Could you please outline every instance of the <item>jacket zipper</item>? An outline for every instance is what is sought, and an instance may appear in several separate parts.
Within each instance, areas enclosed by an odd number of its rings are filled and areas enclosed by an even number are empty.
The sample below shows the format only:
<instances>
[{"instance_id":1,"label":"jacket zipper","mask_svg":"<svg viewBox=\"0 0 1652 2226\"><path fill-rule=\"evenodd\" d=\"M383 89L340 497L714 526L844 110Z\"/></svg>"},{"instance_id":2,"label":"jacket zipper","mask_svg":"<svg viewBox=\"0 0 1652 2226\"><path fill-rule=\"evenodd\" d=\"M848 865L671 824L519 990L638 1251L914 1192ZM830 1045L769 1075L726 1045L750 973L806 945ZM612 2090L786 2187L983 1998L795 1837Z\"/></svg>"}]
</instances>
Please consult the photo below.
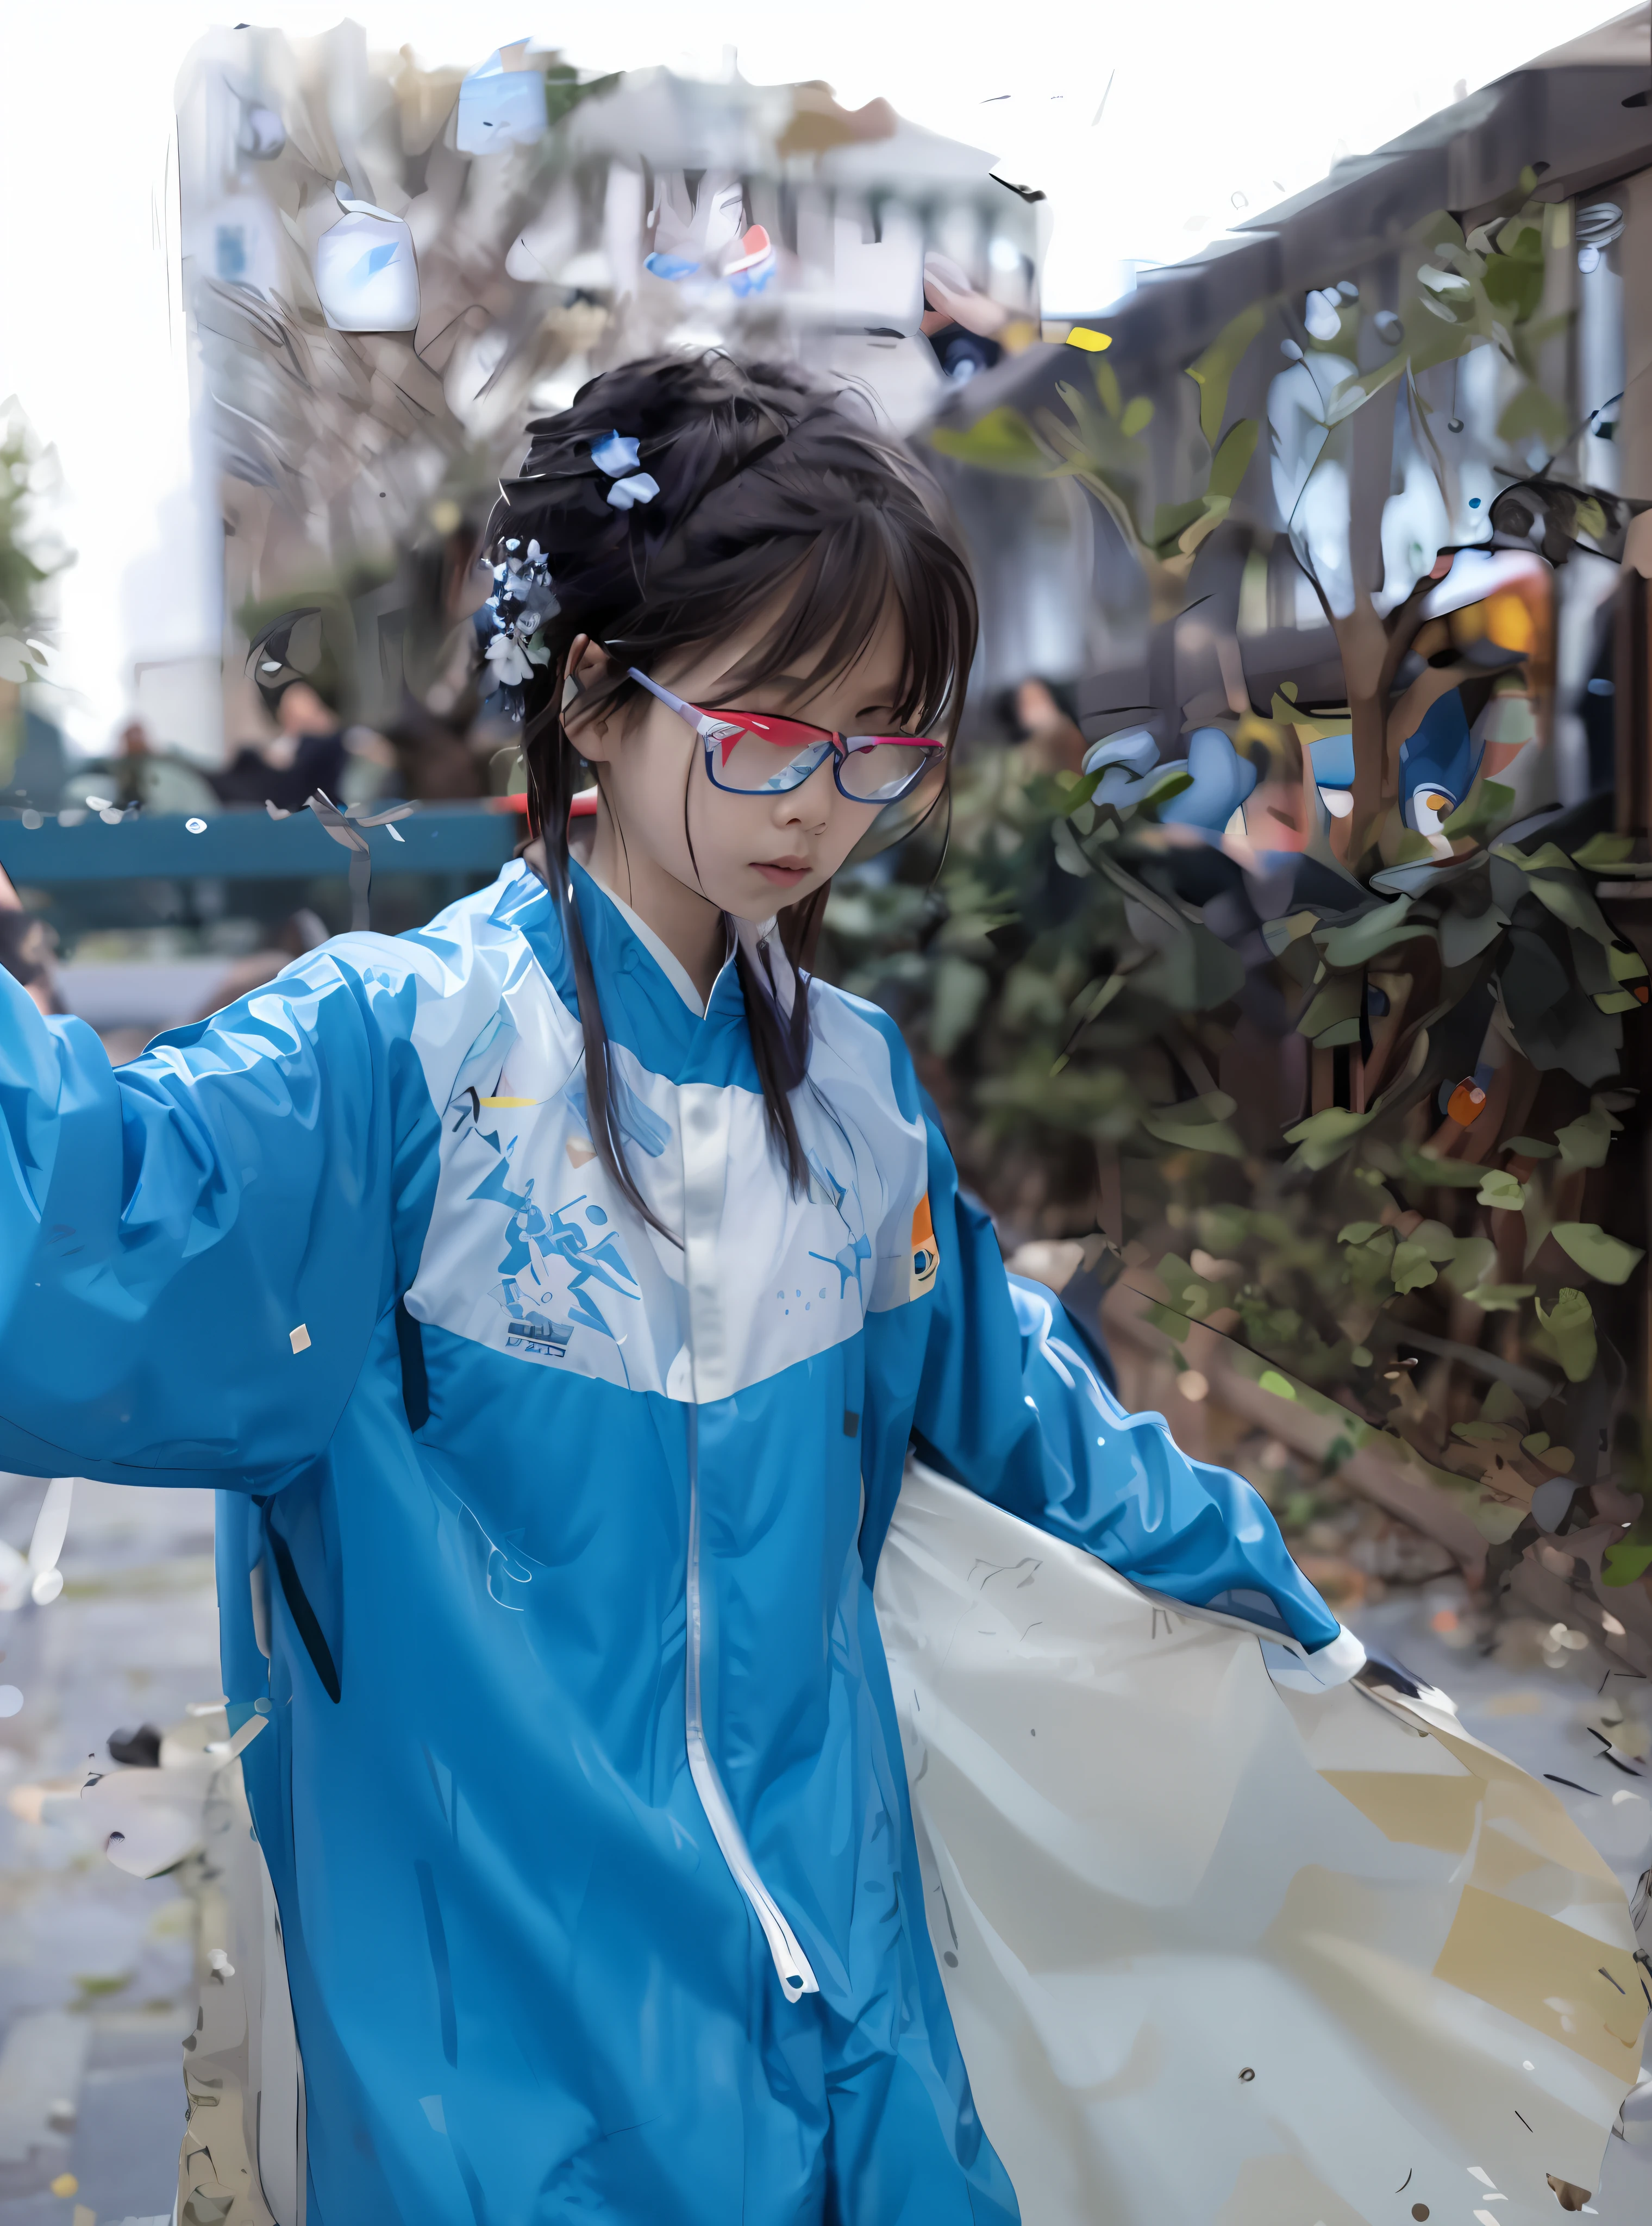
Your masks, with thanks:
<instances>
[{"instance_id":1,"label":"jacket zipper","mask_svg":"<svg viewBox=\"0 0 1652 2226\"><path fill-rule=\"evenodd\" d=\"M702 1606L699 1560L699 1507L697 1409L691 1400L687 1408L689 1485L689 1513L685 1590L687 1638L685 1668L685 1727L688 1757L693 1783L726 1863L750 1905L762 1929L783 1989L789 2000L819 1991L817 1981L787 1921L761 1879L735 1817L704 1737L701 1689Z\"/></svg>"}]
</instances>

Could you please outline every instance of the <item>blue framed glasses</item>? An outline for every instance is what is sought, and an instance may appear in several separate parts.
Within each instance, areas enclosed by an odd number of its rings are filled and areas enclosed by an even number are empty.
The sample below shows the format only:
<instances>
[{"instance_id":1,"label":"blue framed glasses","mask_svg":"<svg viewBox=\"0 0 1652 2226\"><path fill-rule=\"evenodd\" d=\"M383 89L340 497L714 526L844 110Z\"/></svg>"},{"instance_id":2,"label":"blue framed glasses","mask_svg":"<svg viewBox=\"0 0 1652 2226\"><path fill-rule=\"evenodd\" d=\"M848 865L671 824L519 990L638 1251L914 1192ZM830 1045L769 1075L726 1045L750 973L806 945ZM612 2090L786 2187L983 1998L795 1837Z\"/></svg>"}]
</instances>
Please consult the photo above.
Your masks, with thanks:
<instances>
[{"instance_id":1,"label":"blue framed glasses","mask_svg":"<svg viewBox=\"0 0 1652 2226\"><path fill-rule=\"evenodd\" d=\"M703 744L708 777L713 785L729 792L750 795L784 794L801 785L830 756L837 789L848 800L881 807L909 794L946 746L941 740L897 735L848 735L778 716L728 709L708 709L687 702L636 668L628 668L628 676L696 729Z\"/></svg>"}]
</instances>

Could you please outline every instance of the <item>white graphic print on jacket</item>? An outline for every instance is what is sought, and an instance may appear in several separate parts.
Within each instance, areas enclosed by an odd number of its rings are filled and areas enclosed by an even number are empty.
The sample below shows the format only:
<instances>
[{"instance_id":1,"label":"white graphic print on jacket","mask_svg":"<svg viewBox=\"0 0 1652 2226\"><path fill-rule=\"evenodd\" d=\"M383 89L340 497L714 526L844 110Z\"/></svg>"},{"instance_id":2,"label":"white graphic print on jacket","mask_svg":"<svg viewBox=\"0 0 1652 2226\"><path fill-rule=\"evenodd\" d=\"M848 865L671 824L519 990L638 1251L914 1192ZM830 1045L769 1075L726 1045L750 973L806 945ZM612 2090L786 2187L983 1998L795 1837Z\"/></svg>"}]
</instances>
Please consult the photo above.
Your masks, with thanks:
<instances>
[{"instance_id":1,"label":"white graphic print on jacket","mask_svg":"<svg viewBox=\"0 0 1652 2226\"><path fill-rule=\"evenodd\" d=\"M841 998L815 1000L810 1084L793 1102L811 1173L805 1195L792 1195L767 1137L764 1102L753 1088L670 1081L649 1071L626 1046L611 1046L617 1116L632 1177L660 1222L683 1237L680 1246L617 1210L612 1186L593 1148L581 1029L542 970L512 967L499 1006L435 1100L443 1107L440 1175L429 1234L407 1305L414 1318L537 1363L686 1401L720 1399L854 1336L867 1313L911 1296L913 1217L926 1185L921 1126L899 1117L884 1037Z\"/></svg>"}]
</instances>

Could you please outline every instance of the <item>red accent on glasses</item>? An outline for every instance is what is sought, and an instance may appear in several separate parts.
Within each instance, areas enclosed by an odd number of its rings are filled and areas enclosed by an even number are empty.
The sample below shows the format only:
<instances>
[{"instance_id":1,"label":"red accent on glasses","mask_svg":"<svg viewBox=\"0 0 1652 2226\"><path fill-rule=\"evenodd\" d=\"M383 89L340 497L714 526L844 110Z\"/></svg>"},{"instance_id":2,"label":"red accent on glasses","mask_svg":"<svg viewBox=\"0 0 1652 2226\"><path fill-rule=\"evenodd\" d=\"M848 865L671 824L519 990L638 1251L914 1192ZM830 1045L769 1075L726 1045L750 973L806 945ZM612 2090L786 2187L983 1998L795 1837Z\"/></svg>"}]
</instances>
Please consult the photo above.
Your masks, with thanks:
<instances>
[{"instance_id":1,"label":"red accent on glasses","mask_svg":"<svg viewBox=\"0 0 1652 2226\"><path fill-rule=\"evenodd\" d=\"M738 709L691 706L702 716L733 724L793 754L814 743L828 741L841 755L867 747L891 746L906 748L935 749L944 746L937 739L897 734L851 735L774 715L753 713ZM724 739L721 759L725 766L738 735Z\"/></svg>"}]
</instances>

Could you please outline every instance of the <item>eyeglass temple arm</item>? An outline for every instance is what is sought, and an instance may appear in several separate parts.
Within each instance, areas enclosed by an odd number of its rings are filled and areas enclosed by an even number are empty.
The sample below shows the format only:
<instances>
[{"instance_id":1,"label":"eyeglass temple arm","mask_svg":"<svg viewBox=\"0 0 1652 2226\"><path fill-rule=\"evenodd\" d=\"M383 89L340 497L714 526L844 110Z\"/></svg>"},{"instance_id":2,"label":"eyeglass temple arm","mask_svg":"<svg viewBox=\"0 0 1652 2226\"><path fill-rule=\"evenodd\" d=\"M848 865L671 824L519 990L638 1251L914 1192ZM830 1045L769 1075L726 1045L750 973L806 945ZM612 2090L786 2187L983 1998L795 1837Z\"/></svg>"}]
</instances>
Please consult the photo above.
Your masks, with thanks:
<instances>
[{"instance_id":1,"label":"eyeglass temple arm","mask_svg":"<svg viewBox=\"0 0 1652 2226\"><path fill-rule=\"evenodd\" d=\"M684 700L636 668L627 668L628 677L699 730L702 725L702 714Z\"/></svg>"}]
</instances>

